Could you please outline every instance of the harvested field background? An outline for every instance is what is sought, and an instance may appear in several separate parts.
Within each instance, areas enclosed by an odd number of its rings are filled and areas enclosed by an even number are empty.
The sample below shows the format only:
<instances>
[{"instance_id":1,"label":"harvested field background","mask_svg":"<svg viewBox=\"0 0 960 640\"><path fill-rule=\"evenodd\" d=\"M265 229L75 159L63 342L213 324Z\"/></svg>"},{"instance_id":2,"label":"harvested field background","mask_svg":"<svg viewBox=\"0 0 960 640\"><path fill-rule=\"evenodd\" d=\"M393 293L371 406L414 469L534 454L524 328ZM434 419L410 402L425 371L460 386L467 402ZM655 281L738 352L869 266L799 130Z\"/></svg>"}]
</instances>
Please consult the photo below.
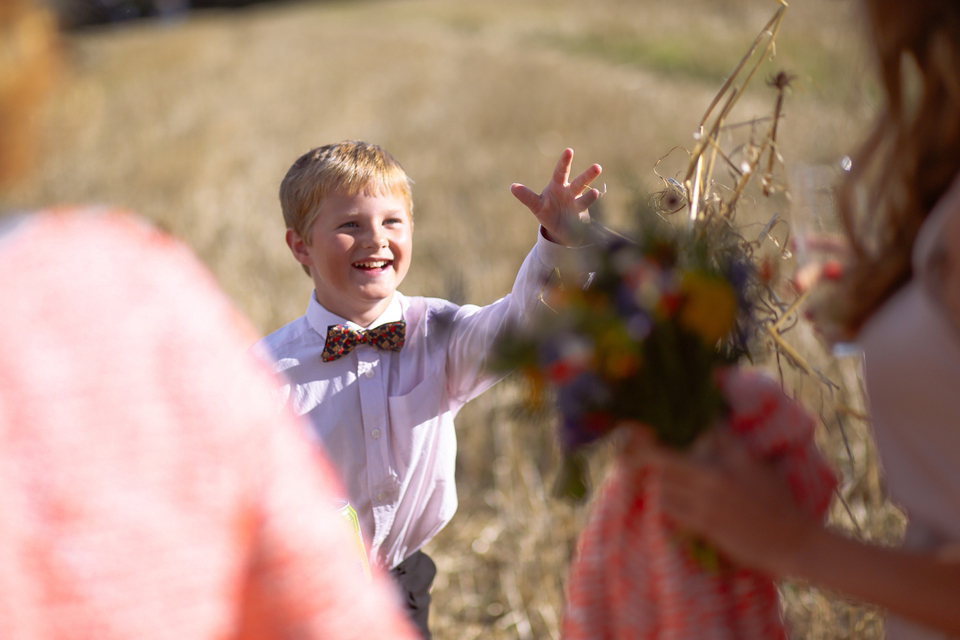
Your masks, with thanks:
<instances>
[{"instance_id":1,"label":"harvested field background","mask_svg":"<svg viewBox=\"0 0 960 640\"><path fill-rule=\"evenodd\" d=\"M43 161L32 178L9 198L8 206L33 208L56 203L107 203L126 206L157 222L192 246L260 332L268 333L303 313L311 285L285 247L276 187L292 161L312 147L350 137L378 142L394 153L415 181L416 235L414 262L403 291L483 304L505 293L536 234L536 221L508 192L515 180L540 190L564 147L574 147L577 173L593 161L603 164L606 193L597 212L611 226L626 228L660 184L653 167L663 176L680 177L699 119L728 74L779 5L772 0L358 0L258 5L235 11L196 12L174 20L136 22L66 35L67 68L49 118ZM588 506L573 507L548 496L558 462L550 418L518 412L519 389L509 380L468 406L458 419L460 512L428 549L439 565L431 624L438 640L466 638L557 638L566 568ZM764 79L782 69L796 75L781 127L780 152L787 164L836 158L851 150L870 118L877 94L852 0L794 0L787 14L774 61L763 68ZM867 424L836 404L863 411L855 362L829 358L802 323L787 337L815 366L841 384L830 396L817 381L787 368L786 381L824 417L821 441L846 478L831 521L854 534L886 542L896 540L904 520L884 500ZM783 585L787 614L797 638L883 637L880 615L801 585ZM775 93L759 79L751 85L737 111L741 121L770 114ZM787 213L784 199L743 204L738 215L746 222L766 220L772 210ZM610 454L600 451L593 474L599 482Z\"/></svg>"}]
</instances>

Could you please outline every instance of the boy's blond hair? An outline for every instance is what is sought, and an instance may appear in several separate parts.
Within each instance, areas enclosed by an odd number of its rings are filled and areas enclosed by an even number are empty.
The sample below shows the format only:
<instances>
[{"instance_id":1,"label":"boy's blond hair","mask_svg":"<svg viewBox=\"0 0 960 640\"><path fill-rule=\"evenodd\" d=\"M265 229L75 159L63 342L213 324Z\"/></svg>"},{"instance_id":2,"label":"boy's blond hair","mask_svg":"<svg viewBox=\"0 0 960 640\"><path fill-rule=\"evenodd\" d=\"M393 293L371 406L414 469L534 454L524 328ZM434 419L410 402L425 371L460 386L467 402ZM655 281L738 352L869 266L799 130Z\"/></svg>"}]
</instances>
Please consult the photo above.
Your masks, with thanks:
<instances>
[{"instance_id":1,"label":"boy's blond hair","mask_svg":"<svg viewBox=\"0 0 960 640\"><path fill-rule=\"evenodd\" d=\"M290 168L281 183L279 193L283 215L287 228L293 229L309 246L309 232L317 216L323 199L333 194L348 196L387 194L399 196L405 201L408 213L412 220L413 210L411 181L399 163L386 151L377 145L355 140L349 140L316 148L302 155Z\"/></svg>"}]
</instances>

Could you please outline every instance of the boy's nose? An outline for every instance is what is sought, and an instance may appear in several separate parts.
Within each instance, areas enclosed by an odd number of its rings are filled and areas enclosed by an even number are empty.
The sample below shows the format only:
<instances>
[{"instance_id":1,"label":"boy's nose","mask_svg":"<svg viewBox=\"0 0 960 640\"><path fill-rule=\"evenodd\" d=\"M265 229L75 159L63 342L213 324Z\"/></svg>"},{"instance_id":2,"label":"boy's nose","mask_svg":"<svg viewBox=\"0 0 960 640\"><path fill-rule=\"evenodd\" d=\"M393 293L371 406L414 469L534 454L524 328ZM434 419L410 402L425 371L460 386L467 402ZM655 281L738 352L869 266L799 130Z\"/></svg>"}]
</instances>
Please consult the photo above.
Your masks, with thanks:
<instances>
[{"instance_id":1,"label":"boy's nose","mask_svg":"<svg viewBox=\"0 0 960 640\"><path fill-rule=\"evenodd\" d=\"M375 226L366 236L366 240L370 246L383 247L386 243L386 233L380 228Z\"/></svg>"}]
</instances>

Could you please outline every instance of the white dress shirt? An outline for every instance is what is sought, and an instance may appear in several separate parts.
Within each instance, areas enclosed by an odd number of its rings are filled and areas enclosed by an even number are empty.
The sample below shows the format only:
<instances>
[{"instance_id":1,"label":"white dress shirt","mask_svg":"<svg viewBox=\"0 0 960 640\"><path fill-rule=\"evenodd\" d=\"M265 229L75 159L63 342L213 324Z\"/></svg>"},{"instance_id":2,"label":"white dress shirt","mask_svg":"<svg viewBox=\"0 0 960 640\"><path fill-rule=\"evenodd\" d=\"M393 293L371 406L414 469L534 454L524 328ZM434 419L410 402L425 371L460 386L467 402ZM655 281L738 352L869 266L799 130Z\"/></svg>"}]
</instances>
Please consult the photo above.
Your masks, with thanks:
<instances>
[{"instance_id":1,"label":"white dress shirt","mask_svg":"<svg viewBox=\"0 0 960 640\"><path fill-rule=\"evenodd\" d=\"M498 381L482 367L494 340L509 323L526 321L539 303L541 291L555 269L580 252L545 240L541 231L536 244L523 263L511 293L488 306L458 305L438 298L408 297L397 291L389 307L369 328L402 319L406 321L406 343L400 352L381 351L363 343L337 361L321 362L327 328L335 323L360 328L323 308L312 295L305 315L264 338L255 348L273 356L275 369L286 377L280 393L298 415L307 415L315 433L339 471L370 548L370 561L392 568L423 546L450 521L458 505L455 483L456 436L453 419L463 405Z\"/></svg>"}]
</instances>

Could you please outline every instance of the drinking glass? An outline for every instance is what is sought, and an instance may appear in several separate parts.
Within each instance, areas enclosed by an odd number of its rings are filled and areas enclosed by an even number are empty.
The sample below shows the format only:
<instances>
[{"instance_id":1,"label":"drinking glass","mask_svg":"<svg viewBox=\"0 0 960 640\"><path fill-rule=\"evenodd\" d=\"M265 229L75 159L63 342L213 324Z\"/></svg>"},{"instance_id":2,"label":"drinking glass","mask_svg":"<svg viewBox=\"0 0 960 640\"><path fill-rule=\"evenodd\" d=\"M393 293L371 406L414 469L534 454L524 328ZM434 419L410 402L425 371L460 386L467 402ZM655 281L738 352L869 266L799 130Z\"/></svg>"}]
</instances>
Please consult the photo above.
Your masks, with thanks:
<instances>
[{"instance_id":1,"label":"drinking glass","mask_svg":"<svg viewBox=\"0 0 960 640\"><path fill-rule=\"evenodd\" d=\"M811 289L822 279L835 279L842 274L842 260L846 245L835 201L836 191L845 170L849 169L849 158L829 163L795 165L789 172L789 190L791 202L791 223L794 253L797 266L793 281L802 292ZM860 352L857 345L850 343L836 343L833 347L834 356L856 355Z\"/></svg>"}]
</instances>

